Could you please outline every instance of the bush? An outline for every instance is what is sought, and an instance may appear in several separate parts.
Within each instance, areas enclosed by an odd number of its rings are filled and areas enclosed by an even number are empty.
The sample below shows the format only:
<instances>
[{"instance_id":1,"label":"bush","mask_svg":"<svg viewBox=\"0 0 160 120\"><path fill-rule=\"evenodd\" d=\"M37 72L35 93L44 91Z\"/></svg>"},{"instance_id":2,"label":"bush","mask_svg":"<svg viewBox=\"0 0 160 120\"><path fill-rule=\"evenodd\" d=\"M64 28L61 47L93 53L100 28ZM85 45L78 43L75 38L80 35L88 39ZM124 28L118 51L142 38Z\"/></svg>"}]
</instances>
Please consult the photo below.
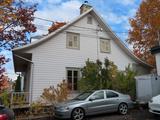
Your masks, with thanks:
<instances>
[{"instance_id":1,"label":"bush","mask_svg":"<svg viewBox=\"0 0 160 120\"><path fill-rule=\"evenodd\" d=\"M98 60L97 59L96 63L88 60L87 62L86 60L86 65L83 67L81 71L82 71L82 77L80 81L78 82L78 86L80 91L84 91L100 89L110 88L111 90L112 86L112 80L115 76L117 72L117 66L112 62L107 59L106 58L103 65L102 62Z\"/></svg>"},{"instance_id":2,"label":"bush","mask_svg":"<svg viewBox=\"0 0 160 120\"><path fill-rule=\"evenodd\" d=\"M135 76L138 74L133 70L131 69L130 65L127 67L126 67L125 71L121 72L121 71L118 72L114 81L113 82L113 89L114 89L123 93L129 94L133 99L135 98L136 94L136 89Z\"/></svg>"},{"instance_id":3,"label":"bush","mask_svg":"<svg viewBox=\"0 0 160 120\"><path fill-rule=\"evenodd\" d=\"M132 98L135 98L136 89L135 84L135 79L136 73L130 66L126 67L125 71L118 71L117 67L113 62L108 60L109 59L105 59L104 64L98 60L97 59L96 63L88 60L87 59L86 64L82 69L82 77L79 81L78 83L78 87L80 91L84 91L100 89L113 89L123 93L129 94Z\"/></svg>"},{"instance_id":4,"label":"bush","mask_svg":"<svg viewBox=\"0 0 160 120\"><path fill-rule=\"evenodd\" d=\"M2 105L3 104L8 107L10 106L10 94L6 91L2 91L4 92L0 94L0 97L2 101Z\"/></svg>"},{"instance_id":5,"label":"bush","mask_svg":"<svg viewBox=\"0 0 160 120\"><path fill-rule=\"evenodd\" d=\"M50 86L49 88L44 89L43 93L42 93L41 97L46 103L54 105L55 103L60 102L67 100L69 93L68 85L67 84L65 80L64 80L59 84L58 84L56 89L54 86Z\"/></svg>"}]
</instances>

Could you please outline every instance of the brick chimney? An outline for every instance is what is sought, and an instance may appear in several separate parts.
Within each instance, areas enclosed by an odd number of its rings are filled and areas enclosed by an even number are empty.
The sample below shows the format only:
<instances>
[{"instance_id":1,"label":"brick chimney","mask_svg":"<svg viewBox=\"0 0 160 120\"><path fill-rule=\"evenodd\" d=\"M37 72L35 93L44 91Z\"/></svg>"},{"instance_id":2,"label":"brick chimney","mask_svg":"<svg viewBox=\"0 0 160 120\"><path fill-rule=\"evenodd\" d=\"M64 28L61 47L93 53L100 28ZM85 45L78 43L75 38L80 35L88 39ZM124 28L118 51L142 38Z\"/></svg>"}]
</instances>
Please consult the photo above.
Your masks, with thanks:
<instances>
[{"instance_id":1,"label":"brick chimney","mask_svg":"<svg viewBox=\"0 0 160 120\"><path fill-rule=\"evenodd\" d=\"M89 1L83 1L85 2L81 5L80 10L80 14L82 14L87 11L91 9L93 7L89 5L88 2Z\"/></svg>"}]
</instances>

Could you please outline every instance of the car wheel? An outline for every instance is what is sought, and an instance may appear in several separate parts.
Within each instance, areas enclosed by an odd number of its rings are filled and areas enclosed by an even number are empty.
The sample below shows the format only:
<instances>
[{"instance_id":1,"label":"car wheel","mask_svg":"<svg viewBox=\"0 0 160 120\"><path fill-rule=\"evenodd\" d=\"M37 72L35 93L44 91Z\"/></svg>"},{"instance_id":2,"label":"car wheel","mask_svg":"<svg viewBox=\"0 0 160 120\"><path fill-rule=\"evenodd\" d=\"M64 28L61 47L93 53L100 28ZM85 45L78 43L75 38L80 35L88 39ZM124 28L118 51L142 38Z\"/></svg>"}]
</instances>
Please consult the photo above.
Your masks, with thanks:
<instances>
[{"instance_id":1,"label":"car wheel","mask_svg":"<svg viewBox=\"0 0 160 120\"><path fill-rule=\"evenodd\" d=\"M123 115L127 114L128 110L128 108L127 104L123 103L121 103L118 108L118 112Z\"/></svg>"},{"instance_id":2,"label":"car wheel","mask_svg":"<svg viewBox=\"0 0 160 120\"><path fill-rule=\"evenodd\" d=\"M85 116L85 113L83 109L81 108L75 108L72 112L71 116L72 120L83 120Z\"/></svg>"}]
</instances>

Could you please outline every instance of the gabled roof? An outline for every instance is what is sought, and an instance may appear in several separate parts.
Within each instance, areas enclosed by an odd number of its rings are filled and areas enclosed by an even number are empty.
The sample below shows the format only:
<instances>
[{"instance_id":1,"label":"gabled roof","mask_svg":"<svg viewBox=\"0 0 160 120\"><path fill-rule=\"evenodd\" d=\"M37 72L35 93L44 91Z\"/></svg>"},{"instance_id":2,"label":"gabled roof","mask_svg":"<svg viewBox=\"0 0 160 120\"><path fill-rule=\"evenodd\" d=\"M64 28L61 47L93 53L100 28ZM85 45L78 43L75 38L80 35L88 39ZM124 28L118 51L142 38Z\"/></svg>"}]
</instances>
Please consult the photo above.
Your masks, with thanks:
<instances>
[{"instance_id":1,"label":"gabled roof","mask_svg":"<svg viewBox=\"0 0 160 120\"><path fill-rule=\"evenodd\" d=\"M66 29L70 26L72 25L84 17L89 14L92 14L103 27L104 30L107 31L107 32L112 38L117 43L121 49L123 49L124 52L137 62L145 66L150 67L154 67L150 65L143 61L133 54L133 52L126 47L128 46L125 46L125 45L120 39L111 29L100 16L92 7L91 9L86 12L82 14L70 23L65 25L59 29L54 32L51 33L41 39L34 42L30 44L20 47L14 49L11 51L15 52L18 51L16 52L23 50L27 50L34 47L39 45L46 41L48 41L48 40L56 35Z\"/></svg>"}]
</instances>

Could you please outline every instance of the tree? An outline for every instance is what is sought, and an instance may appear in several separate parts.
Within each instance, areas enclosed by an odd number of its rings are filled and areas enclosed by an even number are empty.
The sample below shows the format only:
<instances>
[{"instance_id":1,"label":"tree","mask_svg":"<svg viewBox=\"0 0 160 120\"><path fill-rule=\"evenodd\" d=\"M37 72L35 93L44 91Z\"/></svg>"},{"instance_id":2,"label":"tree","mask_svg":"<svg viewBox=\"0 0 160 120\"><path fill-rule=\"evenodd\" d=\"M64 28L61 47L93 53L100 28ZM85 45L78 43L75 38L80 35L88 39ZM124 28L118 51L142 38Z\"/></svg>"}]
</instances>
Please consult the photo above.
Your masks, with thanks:
<instances>
[{"instance_id":1,"label":"tree","mask_svg":"<svg viewBox=\"0 0 160 120\"><path fill-rule=\"evenodd\" d=\"M30 5L26 3L25 3L21 0L1 0L0 5L0 45L1 49L3 47L8 49L12 49L12 48L26 44L30 40L27 38L27 34L31 33L36 31L36 28L33 23L34 17L34 13L36 10L36 5Z\"/></svg>"},{"instance_id":2,"label":"tree","mask_svg":"<svg viewBox=\"0 0 160 120\"><path fill-rule=\"evenodd\" d=\"M8 82L7 75L6 77L3 73L5 72L5 68L3 66L5 63L9 61L9 59L6 59L4 55L0 55L0 94L4 89L8 88Z\"/></svg>"},{"instance_id":3,"label":"tree","mask_svg":"<svg viewBox=\"0 0 160 120\"><path fill-rule=\"evenodd\" d=\"M17 78L15 85L15 92L21 92L21 78L20 74Z\"/></svg>"},{"instance_id":4,"label":"tree","mask_svg":"<svg viewBox=\"0 0 160 120\"><path fill-rule=\"evenodd\" d=\"M86 64L82 69L82 77L78 84L80 90L83 91L99 89L110 88L111 90L112 86L112 81L114 78L117 72L117 66L112 62L107 59L106 58L103 65L102 62L98 60L97 59L96 63L88 60L87 59Z\"/></svg>"},{"instance_id":5,"label":"tree","mask_svg":"<svg viewBox=\"0 0 160 120\"><path fill-rule=\"evenodd\" d=\"M136 11L136 16L133 18L129 19L130 24L132 28L129 31L129 39L127 40L129 44L133 45L133 48L134 54L143 60L149 63L150 64L155 64L155 61L153 56L151 55L150 50L153 47L157 45L158 45L158 34L160 34L160 0L143 0L137 12ZM160 41L159 42L160 44Z\"/></svg>"},{"instance_id":6,"label":"tree","mask_svg":"<svg viewBox=\"0 0 160 120\"><path fill-rule=\"evenodd\" d=\"M52 24L52 25L48 30L49 33L53 32L66 24L66 22L56 22Z\"/></svg>"},{"instance_id":7,"label":"tree","mask_svg":"<svg viewBox=\"0 0 160 120\"><path fill-rule=\"evenodd\" d=\"M27 4L25 3L21 0L0 0L0 52L4 49L10 50L11 49L15 47L21 46L28 43L29 41L27 34L31 33L36 31L36 28L33 23L34 17L33 18L34 13L36 10L36 4L34 5ZM4 55L0 55L0 80L1 78L1 77L5 71L5 69L3 66L8 60Z\"/></svg>"}]
</instances>

